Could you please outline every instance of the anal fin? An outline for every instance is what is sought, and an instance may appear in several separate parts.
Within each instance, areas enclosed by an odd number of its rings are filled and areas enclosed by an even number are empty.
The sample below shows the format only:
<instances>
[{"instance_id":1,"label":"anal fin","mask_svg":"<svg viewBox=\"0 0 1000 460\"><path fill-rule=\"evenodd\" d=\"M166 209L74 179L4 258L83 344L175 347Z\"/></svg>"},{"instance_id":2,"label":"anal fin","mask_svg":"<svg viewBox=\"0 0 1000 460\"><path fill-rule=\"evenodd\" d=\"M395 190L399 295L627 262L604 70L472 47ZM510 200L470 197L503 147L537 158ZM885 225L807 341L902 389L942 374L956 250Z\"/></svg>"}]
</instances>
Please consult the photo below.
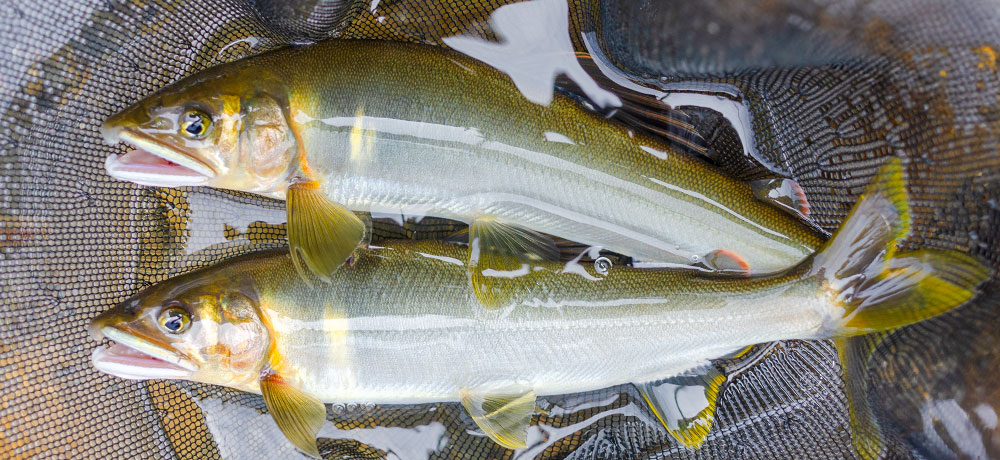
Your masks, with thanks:
<instances>
[{"instance_id":1,"label":"anal fin","mask_svg":"<svg viewBox=\"0 0 1000 460\"><path fill-rule=\"evenodd\" d=\"M316 398L303 392L284 381L278 374L270 374L261 378L259 385L266 404L276 424L289 441L303 452L315 458L320 458L316 442L316 437L326 418L326 410L324 404Z\"/></svg>"},{"instance_id":2,"label":"anal fin","mask_svg":"<svg viewBox=\"0 0 1000 460\"><path fill-rule=\"evenodd\" d=\"M653 382L639 383L635 385L653 413L665 429L686 447L697 448L705 441L714 423L717 401L726 379L713 365L708 365L683 375Z\"/></svg>"},{"instance_id":3,"label":"anal fin","mask_svg":"<svg viewBox=\"0 0 1000 460\"><path fill-rule=\"evenodd\" d=\"M530 273L530 264L545 260L559 260L559 250L550 238L541 233L504 223L488 216L474 220L469 229L470 258L469 265L471 285L476 297L485 308L496 309L507 301L513 288L513 279Z\"/></svg>"},{"instance_id":4,"label":"anal fin","mask_svg":"<svg viewBox=\"0 0 1000 460\"><path fill-rule=\"evenodd\" d=\"M325 281L329 280L330 275L348 259L365 236L366 227L363 221L352 212L344 207L331 201L324 195L315 182L301 182L289 186L286 193L288 224L287 231L291 256L298 272L306 279L306 269Z\"/></svg>"},{"instance_id":5,"label":"anal fin","mask_svg":"<svg viewBox=\"0 0 1000 460\"><path fill-rule=\"evenodd\" d=\"M500 445L510 449L526 448L527 430L535 410L536 396L533 391L519 391L501 392L494 394L484 394L472 392L464 392L461 397L461 403L475 423L483 430L485 434Z\"/></svg>"}]
</instances>

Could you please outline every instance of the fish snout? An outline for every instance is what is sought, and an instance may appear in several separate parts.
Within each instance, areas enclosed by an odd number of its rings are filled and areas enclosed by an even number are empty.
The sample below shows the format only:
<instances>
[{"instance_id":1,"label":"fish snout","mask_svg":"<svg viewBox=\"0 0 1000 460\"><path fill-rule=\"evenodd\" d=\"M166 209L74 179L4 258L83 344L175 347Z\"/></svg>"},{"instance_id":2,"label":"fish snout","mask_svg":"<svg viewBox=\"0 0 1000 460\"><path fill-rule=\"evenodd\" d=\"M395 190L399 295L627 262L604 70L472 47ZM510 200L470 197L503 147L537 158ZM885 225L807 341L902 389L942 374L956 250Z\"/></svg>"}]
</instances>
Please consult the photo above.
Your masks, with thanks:
<instances>
[{"instance_id":1,"label":"fish snout","mask_svg":"<svg viewBox=\"0 0 1000 460\"><path fill-rule=\"evenodd\" d=\"M103 328L107 326L107 321L103 321L103 314L90 322L88 327L88 331L90 335L94 340L99 341L103 340L105 338L105 334L103 332Z\"/></svg>"},{"instance_id":2,"label":"fish snout","mask_svg":"<svg viewBox=\"0 0 1000 460\"><path fill-rule=\"evenodd\" d=\"M140 305L139 299L129 298L109 310L102 313L93 319L88 326L88 332L94 339L99 341L105 338L106 334L102 331L107 327L114 327L134 320Z\"/></svg>"},{"instance_id":3,"label":"fish snout","mask_svg":"<svg viewBox=\"0 0 1000 460\"><path fill-rule=\"evenodd\" d=\"M101 135L106 144L111 145L116 145L120 140L120 134L123 128L121 124L122 116L124 114L119 113L106 120L101 126Z\"/></svg>"}]
</instances>

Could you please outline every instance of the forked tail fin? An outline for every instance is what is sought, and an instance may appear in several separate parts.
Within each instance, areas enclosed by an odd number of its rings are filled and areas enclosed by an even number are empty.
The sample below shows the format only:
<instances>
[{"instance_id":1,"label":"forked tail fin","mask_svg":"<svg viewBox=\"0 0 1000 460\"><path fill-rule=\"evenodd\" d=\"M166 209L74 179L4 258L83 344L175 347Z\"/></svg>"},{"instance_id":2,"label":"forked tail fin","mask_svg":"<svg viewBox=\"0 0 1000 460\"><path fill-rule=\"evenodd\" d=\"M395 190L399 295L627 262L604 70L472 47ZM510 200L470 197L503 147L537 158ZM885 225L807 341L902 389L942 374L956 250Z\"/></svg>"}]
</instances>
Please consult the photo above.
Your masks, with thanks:
<instances>
[{"instance_id":1,"label":"forked tail fin","mask_svg":"<svg viewBox=\"0 0 1000 460\"><path fill-rule=\"evenodd\" d=\"M854 447L858 457L866 460L880 457L885 448L885 443L867 400L867 367L872 346L878 339L858 336L874 332L887 332L946 312L966 302L975 295L977 287L991 275L989 269L973 256L957 251L931 249L897 253L897 242L910 233L910 210L900 161L896 159L887 163L856 204L840 229L812 260L811 273L821 280L825 292L833 303L842 307L842 314L830 319L820 334L835 339L847 392Z\"/></svg>"},{"instance_id":2,"label":"forked tail fin","mask_svg":"<svg viewBox=\"0 0 1000 460\"><path fill-rule=\"evenodd\" d=\"M910 233L910 210L900 161L896 159L886 165L856 204L840 229L812 261L812 273L823 280L825 290L835 303L844 308L842 317L833 319L824 332L828 336L846 337L897 328L941 314L962 304L974 296L977 286L989 277L989 270L973 256L956 251L932 249L897 253L897 242Z\"/></svg>"}]
</instances>

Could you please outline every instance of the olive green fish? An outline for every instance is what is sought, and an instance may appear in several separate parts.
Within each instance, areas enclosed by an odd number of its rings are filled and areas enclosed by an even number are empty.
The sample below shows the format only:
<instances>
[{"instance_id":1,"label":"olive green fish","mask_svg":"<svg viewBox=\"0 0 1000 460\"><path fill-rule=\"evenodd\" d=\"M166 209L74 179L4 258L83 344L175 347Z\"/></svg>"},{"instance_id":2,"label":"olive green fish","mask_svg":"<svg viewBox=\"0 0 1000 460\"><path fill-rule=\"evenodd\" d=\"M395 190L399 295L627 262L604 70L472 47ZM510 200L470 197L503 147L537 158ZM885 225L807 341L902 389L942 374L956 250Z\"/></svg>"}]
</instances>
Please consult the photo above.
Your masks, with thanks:
<instances>
[{"instance_id":1,"label":"olive green fish","mask_svg":"<svg viewBox=\"0 0 1000 460\"><path fill-rule=\"evenodd\" d=\"M105 167L113 177L153 186L209 186L251 192L287 200L289 243L296 261L325 278L348 257L364 234L363 223L349 210L404 215L432 215L471 223L470 237L484 250L533 260L552 257L553 245L542 233L624 254L645 261L688 265L699 262L712 270L767 272L788 268L818 248L827 236L770 203L758 201L749 185L724 175L697 157L657 137L634 133L558 93L547 106L528 102L506 74L458 52L424 45L356 40L342 40L282 49L215 67L177 82L105 121L103 128L108 143L123 141L138 147L127 155L108 157ZM653 114L671 120L672 113Z\"/></svg>"},{"instance_id":2,"label":"olive green fish","mask_svg":"<svg viewBox=\"0 0 1000 460\"><path fill-rule=\"evenodd\" d=\"M507 286L498 309L483 309L467 282L468 248L437 242L401 242L358 250L355 263L333 273L329 284L315 285L301 279L287 250L252 254L165 281L142 292L93 320L92 334L116 341L112 347L96 349L92 360L97 369L124 378L186 379L261 393L278 426L300 450L318 456L315 439L327 415L323 402L417 403L459 401L486 435L507 448L526 447L536 395L563 394L634 382L663 426L687 447L700 446L711 429L717 399L727 378L708 360L740 351L749 345L777 340L845 337L907 325L952 309L971 298L990 273L977 259L963 253L939 250L896 252L896 241L908 233L909 215L897 162L874 187L863 196L840 231L821 251L786 271L761 277L711 276L691 271L662 271L615 267L606 272L588 264L541 262L489 275L504 279Z\"/></svg>"}]
</instances>

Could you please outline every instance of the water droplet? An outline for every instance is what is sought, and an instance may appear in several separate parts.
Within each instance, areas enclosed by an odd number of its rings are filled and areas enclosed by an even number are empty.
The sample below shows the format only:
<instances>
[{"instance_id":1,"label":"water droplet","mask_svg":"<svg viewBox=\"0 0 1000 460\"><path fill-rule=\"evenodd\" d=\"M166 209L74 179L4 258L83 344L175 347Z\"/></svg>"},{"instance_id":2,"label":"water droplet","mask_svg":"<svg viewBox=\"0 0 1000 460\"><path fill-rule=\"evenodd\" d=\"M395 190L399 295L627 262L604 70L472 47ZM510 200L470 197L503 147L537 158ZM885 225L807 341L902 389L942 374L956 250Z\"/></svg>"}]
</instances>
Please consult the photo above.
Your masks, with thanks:
<instances>
[{"instance_id":1,"label":"water droplet","mask_svg":"<svg viewBox=\"0 0 1000 460\"><path fill-rule=\"evenodd\" d=\"M609 258L605 257L598 257L594 262L594 267L598 274L605 275L608 273L613 264Z\"/></svg>"}]
</instances>

